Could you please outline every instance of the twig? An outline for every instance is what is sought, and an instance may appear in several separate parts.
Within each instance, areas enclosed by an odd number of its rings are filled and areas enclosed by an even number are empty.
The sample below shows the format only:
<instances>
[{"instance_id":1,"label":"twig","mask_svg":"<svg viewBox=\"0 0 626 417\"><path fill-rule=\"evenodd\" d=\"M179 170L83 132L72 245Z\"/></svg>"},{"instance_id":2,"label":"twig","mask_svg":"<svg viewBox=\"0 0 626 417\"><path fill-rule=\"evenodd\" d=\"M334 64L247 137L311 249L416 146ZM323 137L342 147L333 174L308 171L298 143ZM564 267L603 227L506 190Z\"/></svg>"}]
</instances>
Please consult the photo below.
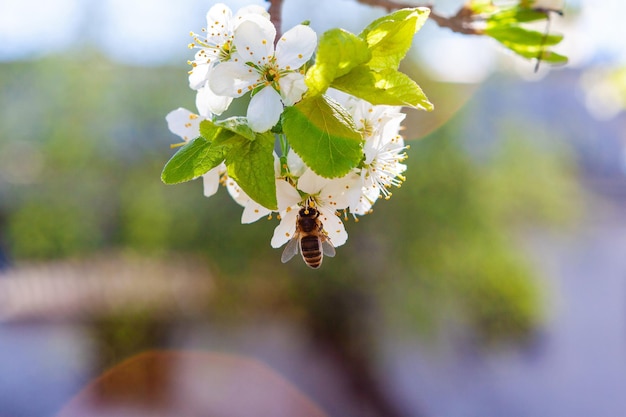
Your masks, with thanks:
<instances>
[{"instance_id":1,"label":"twig","mask_svg":"<svg viewBox=\"0 0 626 417\"><path fill-rule=\"evenodd\" d=\"M433 20L438 26L447 28L458 33L472 35L479 35L484 34L482 30L476 27L476 15L468 8L464 6L453 16L449 17L445 17L435 12L432 5L427 4L422 6L430 9L430 13L429 18ZM416 7L416 4L386 0L356 0L357 2L368 5L381 7L385 8L388 12L399 9ZM270 4L269 11L271 20L277 31L277 39L281 38L282 12L282 4L284 0L267 0Z\"/></svg>"},{"instance_id":2,"label":"twig","mask_svg":"<svg viewBox=\"0 0 626 417\"><path fill-rule=\"evenodd\" d=\"M265 0L270 2L269 12L271 21L274 25L276 29L276 39L280 39L282 35L282 6L283 0Z\"/></svg>"},{"instance_id":3,"label":"twig","mask_svg":"<svg viewBox=\"0 0 626 417\"><path fill-rule=\"evenodd\" d=\"M482 30L475 27L475 16L471 10L465 6L460 9L455 16L445 17L435 12L432 5L423 5L422 7L429 8L431 12L429 17L438 25L449 29L458 33L473 35L479 35L483 33ZM416 5L407 3L388 0L356 0L357 2L368 5L382 7L390 11L399 9L416 7Z\"/></svg>"}]
</instances>

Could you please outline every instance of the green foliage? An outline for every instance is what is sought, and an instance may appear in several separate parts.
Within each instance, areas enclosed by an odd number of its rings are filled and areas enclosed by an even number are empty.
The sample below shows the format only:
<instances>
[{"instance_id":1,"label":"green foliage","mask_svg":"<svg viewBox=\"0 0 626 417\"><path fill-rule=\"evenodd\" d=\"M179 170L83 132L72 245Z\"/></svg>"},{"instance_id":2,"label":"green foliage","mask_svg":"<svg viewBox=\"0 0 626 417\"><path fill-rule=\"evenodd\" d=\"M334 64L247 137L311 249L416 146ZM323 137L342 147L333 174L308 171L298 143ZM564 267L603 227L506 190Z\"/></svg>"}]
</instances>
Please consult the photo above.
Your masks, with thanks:
<instances>
[{"instance_id":1,"label":"green foliage","mask_svg":"<svg viewBox=\"0 0 626 417\"><path fill-rule=\"evenodd\" d=\"M161 175L162 181L167 184L175 184L191 180L200 176L224 162L228 168L228 173L239 185L248 196L260 204L271 209L277 209L273 152L274 138L271 133L258 134L254 132L247 126L245 118L237 117L215 122L205 120L201 122L200 129L201 136L191 141L181 148L166 164Z\"/></svg>"},{"instance_id":2,"label":"green foliage","mask_svg":"<svg viewBox=\"0 0 626 417\"><path fill-rule=\"evenodd\" d=\"M358 66L349 75L336 79L333 83L333 87L366 100L375 105L383 104L404 106L417 108L430 111L435 107L430 103L421 89L415 82L406 75L398 71L390 69L376 72L371 70L365 66Z\"/></svg>"},{"instance_id":3,"label":"green foliage","mask_svg":"<svg viewBox=\"0 0 626 417\"><path fill-rule=\"evenodd\" d=\"M273 135L267 133L263 134L258 134L256 140L252 141L238 139L229 150L226 158L226 162L228 169L228 175L233 178L247 195L261 205L270 209L277 209L275 177L273 152L274 144L274 139Z\"/></svg>"},{"instance_id":4,"label":"green foliage","mask_svg":"<svg viewBox=\"0 0 626 417\"><path fill-rule=\"evenodd\" d=\"M484 34L493 38L512 51L521 56L528 59L537 59L552 64L564 64L568 61L566 57L548 49L548 48L559 44L564 36L539 32L523 25L527 23L550 19L549 11L541 11L519 5L512 7L492 10L486 21L487 26L484 30Z\"/></svg>"},{"instance_id":5,"label":"green foliage","mask_svg":"<svg viewBox=\"0 0 626 417\"><path fill-rule=\"evenodd\" d=\"M505 145L484 167L474 164L450 137L464 137L457 120L427 139L411 142L406 184L395 193L390 204L375 205L375 212L358 223L347 222L351 244L342 246L336 258L325 259L322 271L311 271L295 262L276 269L280 254L267 243L277 219L240 225L241 210L223 189L209 199L201 197L201 185L196 181L165 188L155 177L162 167L164 149L172 140L162 119L173 101L194 105L178 68L150 68L140 71L91 57L98 76L85 72L82 62L59 58L0 65L0 95L5 101L0 117L0 149L12 140L28 140L45 155L45 171L28 184L0 183L0 214L4 221L0 230L10 252L18 262L83 256L96 251L125 248L141 253L157 253L165 259L170 252L201 254L213 267L216 290L211 305L216 317L256 317L265 310L285 318L291 315L338 334L356 331L373 312L364 305L375 305L406 334L455 314L474 332L494 340L520 336L540 320L540 300L534 274L511 237L511 226L554 223L577 205L576 196L565 192L572 187L571 170L555 152L550 158L531 145L521 146L518 126L503 126L499 136L505 138L518 131L517 142ZM247 137L235 120L222 141L238 136L238 144L261 142L265 153L269 153L269 137ZM201 125L202 135L216 141L216 129L210 124ZM19 114L38 114L38 124L24 124ZM29 89L14 88L12 83L29 83ZM328 309L329 299L338 309Z\"/></svg>"},{"instance_id":6,"label":"green foliage","mask_svg":"<svg viewBox=\"0 0 626 417\"><path fill-rule=\"evenodd\" d=\"M402 9L378 19L369 24L359 35L362 39L366 40L372 59L366 64L369 68L375 71L380 71L390 69L398 69L400 62L405 56L411 46L413 35L419 31L429 16L430 10L426 8L415 8L411 9Z\"/></svg>"},{"instance_id":7,"label":"green foliage","mask_svg":"<svg viewBox=\"0 0 626 417\"><path fill-rule=\"evenodd\" d=\"M27 259L41 259L70 256L79 253L88 253L98 246L101 242L103 234L94 215L83 207L57 201L45 201L41 199L35 199L25 203L11 217L7 233L12 245L14 255Z\"/></svg>"},{"instance_id":8,"label":"green foliage","mask_svg":"<svg viewBox=\"0 0 626 417\"><path fill-rule=\"evenodd\" d=\"M313 171L322 176L329 178L340 177L346 174L362 160L362 142L361 134L357 131L351 118L342 107L327 97L323 96L317 96L302 100L296 105L285 109L282 122L284 131L293 149Z\"/></svg>"},{"instance_id":9,"label":"green foliage","mask_svg":"<svg viewBox=\"0 0 626 417\"><path fill-rule=\"evenodd\" d=\"M324 96L328 88L333 87L375 104L397 105L429 110L434 108L419 86L410 77L398 71L398 67L411 45L414 34L422 27L429 14L427 7L400 10L375 20L358 36L341 29L328 30L320 38L315 63L306 73L305 78L308 90L303 100L284 109L279 126L274 129L277 134L284 133L288 144L314 172L326 178L345 176L363 160L362 138L349 114L338 104ZM200 136L182 147L165 165L161 177L164 183L174 184L195 179L225 161L229 174L250 198L268 209L277 209L277 204L272 151L274 140L270 133L257 134L250 129L245 118L236 116L223 120L203 121L200 126Z\"/></svg>"},{"instance_id":10,"label":"green foliage","mask_svg":"<svg viewBox=\"0 0 626 417\"><path fill-rule=\"evenodd\" d=\"M309 88L308 97L323 94L328 88L332 87L366 100L373 104L401 105L431 111L433 107L417 83L404 74L398 71L398 66L410 47L414 34L422 27L430 12L426 7L400 10L375 20L357 36L342 30L331 30L322 35L315 65L308 70L305 82Z\"/></svg>"},{"instance_id":11,"label":"green foliage","mask_svg":"<svg viewBox=\"0 0 626 417\"><path fill-rule=\"evenodd\" d=\"M529 224L564 225L566 219L573 220L576 203L581 197L566 153L558 150L547 150L531 144L518 126L511 124L503 125L499 136L502 140L494 151L492 160L479 165L463 153L462 146L454 139L462 136L453 122L429 137L411 144L407 175L412 183L393 194L393 205L381 206L367 223L371 233L384 229L375 236L377 240L388 238L383 245L385 252L379 255L379 260L392 259L393 267L386 263L386 269L379 273L394 277L393 283L386 280L387 310L391 321L410 323L422 330L432 329L439 319L437 311L444 310L450 312L445 318L474 329L484 342L523 339L543 318L542 301L539 283L524 254L515 245L512 230ZM351 231L351 238L363 239ZM406 309L396 309L399 302Z\"/></svg>"},{"instance_id":12,"label":"green foliage","mask_svg":"<svg viewBox=\"0 0 626 417\"><path fill-rule=\"evenodd\" d=\"M161 178L164 183L169 184L176 184L194 179L204 174L224 161L225 155L225 151L224 147L212 147L210 142L201 136L192 140L183 146L166 164L162 172Z\"/></svg>"},{"instance_id":13,"label":"green foliage","mask_svg":"<svg viewBox=\"0 0 626 417\"><path fill-rule=\"evenodd\" d=\"M335 79L347 74L354 68L359 65L368 62L371 58L371 54L366 41L355 35L342 29L332 29L321 35L318 45L318 50L316 55L315 64L307 71L305 81L309 88L308 95L310 96L321 95L327 90Z\"/></svg>"}]
</instances>

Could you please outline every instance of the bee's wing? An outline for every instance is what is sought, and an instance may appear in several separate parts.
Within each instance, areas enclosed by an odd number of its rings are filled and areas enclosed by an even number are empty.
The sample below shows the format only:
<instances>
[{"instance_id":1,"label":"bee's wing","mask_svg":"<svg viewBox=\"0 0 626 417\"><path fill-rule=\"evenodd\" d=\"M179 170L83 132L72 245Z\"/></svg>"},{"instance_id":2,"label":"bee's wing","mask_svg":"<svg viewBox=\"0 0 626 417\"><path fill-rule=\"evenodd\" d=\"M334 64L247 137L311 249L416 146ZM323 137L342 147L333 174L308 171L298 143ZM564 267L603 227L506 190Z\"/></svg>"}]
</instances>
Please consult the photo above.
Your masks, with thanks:
<instances>
[{"instance_id":1,"label":"bee's wing","mask_svg":"<svg viewBox=\"0 0 626 417\"><path fill-rule=\"evenodd\" d=\"M281 257L281 261L282 263L286 263L287 262L297 254L299 250L299 240L297 236L297 234L295 237L289 240L283 252Z\"/></svg>"},{"instance_id":2,"label":"bee's wing","mask_svg":"<svg viewBox=\"0 0 626 417\"><path fill-rule=\"evenodd\" d=\"M326 239L322 239L322 245L323 254L326 256L330 257L334 257L336 253L334 246L332 244L328 238L324 238Z\"/></svg>"}]
</instances>

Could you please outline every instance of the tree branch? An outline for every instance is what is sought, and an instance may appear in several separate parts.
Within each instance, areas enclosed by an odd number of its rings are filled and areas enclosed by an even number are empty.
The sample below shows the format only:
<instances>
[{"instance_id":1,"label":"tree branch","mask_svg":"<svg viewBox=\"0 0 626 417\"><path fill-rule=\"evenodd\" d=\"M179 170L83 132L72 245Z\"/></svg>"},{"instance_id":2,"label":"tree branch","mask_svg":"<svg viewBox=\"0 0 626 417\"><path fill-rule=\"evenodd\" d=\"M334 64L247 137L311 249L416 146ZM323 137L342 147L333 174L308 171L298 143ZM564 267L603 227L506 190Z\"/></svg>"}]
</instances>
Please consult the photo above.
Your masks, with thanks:
<instances>
[{"instance_id":1,"label":"tree branch","mask_svg":"<svg viewBox=\"0 0 626 417\"><path fill-rule=\"evenodd\" d=\"M464 6L453 16L449 17L445 17L435 12L432 5L427 4L422 6L430 9L430 14L429 18L433 20L438 26L447 28L455 32L464 34L475 35L483 34L482 30L475 27L477 21L472 11L468 8ZM388 12L399 9L417 7L416 5L407 3L388 0L356 0L357 2L368 5L381 7L385 8Z\"/></svg>"},{"instance_id":2,"label":"tree branch","mask_svg":"<svg viewBox=\"0 0 626 417\"><path fill-rule=\"evenodd\" d=\"M450 17L445 17L435 12L431 4L426 4L422 6L430 9L430 13L429 18L433 20L437 25L443 28L447 28L457 33L472 35L479 35L483 34L483 30L476 27L476 23L479 21L474 13L468 8L464 6L454 15ZM371 6L383 7L389 12L400 9L418 7L414 4L400 1L384 0L356 0L357 2ZM284 0L267 0L270 4L269 11L270 19L276 28L277 32L277 39L281 38L282 28L282 5Z\"/></svg>"},{"instance_id":3,"label":"tree branch","mask_svg":"<svg viewBox=\"0 0 626 417\"><path fill-rule=\"evenodd\" d=\"M280 39L282 35L282 6L283 0L267 0L270 4L269 10L270 18L271 22L272 22L276 29L276 39Z\"/></svg>"}]
</instances>

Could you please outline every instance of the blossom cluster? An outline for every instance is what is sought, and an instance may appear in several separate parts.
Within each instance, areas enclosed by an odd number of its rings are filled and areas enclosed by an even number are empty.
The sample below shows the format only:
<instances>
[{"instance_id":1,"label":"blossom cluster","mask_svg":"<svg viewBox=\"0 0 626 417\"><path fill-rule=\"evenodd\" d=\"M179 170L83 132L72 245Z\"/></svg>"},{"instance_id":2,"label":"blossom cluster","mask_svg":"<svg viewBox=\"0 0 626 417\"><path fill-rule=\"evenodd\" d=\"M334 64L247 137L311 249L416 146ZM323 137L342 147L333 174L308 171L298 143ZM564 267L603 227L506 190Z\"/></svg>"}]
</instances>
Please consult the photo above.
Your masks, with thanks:
<instances>
[{"instance_id":1,"label":"blossom cluster","mask_svg":"<svg viewBox=\"0 0 626 417\"><path fill-rule=\"evenodd\" d=\"M280 220L270 243L276 249L291 240L297 232L297 217L301 207L314 207L319 213L325 236L335 247L343 245L348 238L343 222L351 216L355 219L372 211L372 207L379 198L390 198L390 187L398 187L404 180L406 149L403 138L399 133L405 115L399 106L373 105L364 100L332 88L326 92L327 99L340 106L351 116L355 127L361 134L363 155L360 163L347 174L338 178L325 178L306 165L302 158L289 145L289 138L278 129L284 109L299 102L307 92L305 73L312 63L317 44L317 34L307 25L298 25L283 34L275 44L276 30L264 8L257 6L244 7L234 14L225 4L216 4L207 12L207 26L200 34L192 33L193 41L189 47L197 50L194 59L190 61L189 86L196 91L197 113L181 108L171 111L166 118L169 129L186 143L200 136L200 125L203 120L217 121L228 109L232 115L231 104L238 99L247 104L245 119L248 127L255 133L275 132L274 168L277 208L270 209L251 199L228 173L227 167L222 163L203 174L204 195L208 197L216 193L220 185L224 185L234 200L243 207L242 223L250 223L275 213Z\"/></svg>"}]
</instances>

